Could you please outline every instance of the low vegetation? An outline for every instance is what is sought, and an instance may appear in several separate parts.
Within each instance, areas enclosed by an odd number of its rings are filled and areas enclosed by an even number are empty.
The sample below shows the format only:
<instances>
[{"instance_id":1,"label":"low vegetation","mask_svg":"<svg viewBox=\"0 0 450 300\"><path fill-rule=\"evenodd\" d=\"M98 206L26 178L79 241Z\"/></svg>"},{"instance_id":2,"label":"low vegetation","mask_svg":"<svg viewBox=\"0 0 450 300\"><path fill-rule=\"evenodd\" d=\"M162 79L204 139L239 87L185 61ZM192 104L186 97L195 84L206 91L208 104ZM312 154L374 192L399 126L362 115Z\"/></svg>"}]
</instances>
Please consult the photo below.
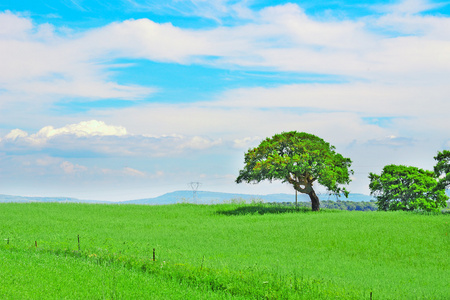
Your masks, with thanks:
<instances>
[{"instance_id":1,"label":"low vegetation","mask_svg":"<svg viewBox=\"0 0 450 300\"><path fill-rule=\"evenodd\" d=\"M323 209L319 212L313 212L309 209L263 204L240 204L198 205L182 204L162 206L62 204L38 203L18 204L0 204L0 236L3 242L0 248L0 298L7 299L106 298L211 299L370 299L371 292L374 299L446 299L450 294L448 283L444 278L449 278L450 227L448 214L415 214L404 212L360 212ZM153 262L153 248L156 252Z\"/></svg>"},{"instance_id":2,"label":"low vegetation","mask_svg":"<svg viewBox=\"0 0 450 300\"><path fill-rule=\"evenodd\" d=\"M332 209L344 210L355 211L375 211L379 208L374 200L370 201L352 201L338 200L336 201L328 200L321 201L321 205L323 208ZM295 203L289 202L284 202L280 203L273 203L273 205L281 205L290 207L295 205ZM297 206L302 207L311 207L311 203L307 202L298 202Z\"/></svg>"}]
</instances>

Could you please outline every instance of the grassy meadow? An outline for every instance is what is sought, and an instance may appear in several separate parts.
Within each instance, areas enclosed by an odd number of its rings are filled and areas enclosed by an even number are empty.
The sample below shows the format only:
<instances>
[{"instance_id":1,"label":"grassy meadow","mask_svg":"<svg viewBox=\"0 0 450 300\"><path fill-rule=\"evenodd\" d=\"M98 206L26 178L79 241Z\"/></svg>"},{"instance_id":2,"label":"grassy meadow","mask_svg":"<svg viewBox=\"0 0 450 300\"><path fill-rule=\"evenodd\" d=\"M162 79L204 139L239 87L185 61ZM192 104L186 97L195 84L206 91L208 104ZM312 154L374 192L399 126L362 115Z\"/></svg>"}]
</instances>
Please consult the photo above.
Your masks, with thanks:
<instances>
[{"instance_id":1,"label":"grassy meadow","mask_svg":"<svg viewBox=\"0 0 450 300\"><path fill-rule=\"evenodd\" d=\"M50 203L0 204L0 299L7 299L144 299L371 299L397 299L450 299L450 214L435 215L400 212L370 212L323 210L317 213L304 209L256 204L234 204L202 205L182 204L158 206ZM153 248L157 254L153 262Z\"/></svg>"}]
</instances>

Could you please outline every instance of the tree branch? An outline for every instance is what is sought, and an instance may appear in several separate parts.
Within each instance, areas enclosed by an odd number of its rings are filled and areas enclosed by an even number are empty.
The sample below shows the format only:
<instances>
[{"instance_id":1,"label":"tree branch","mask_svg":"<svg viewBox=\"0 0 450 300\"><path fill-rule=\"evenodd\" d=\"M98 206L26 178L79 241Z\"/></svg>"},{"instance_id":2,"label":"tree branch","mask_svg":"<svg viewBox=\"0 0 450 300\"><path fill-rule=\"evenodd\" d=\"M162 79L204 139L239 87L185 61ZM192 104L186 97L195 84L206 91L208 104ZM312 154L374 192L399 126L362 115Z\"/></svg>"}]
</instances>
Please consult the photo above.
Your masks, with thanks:
<instances>
[{"instance_id":1,"label":"tree branch","mask_svg":"<svg viewBox=\"0 0 450 300\"><path fill-rule=\"evenodd\" d=\"M309 194L312 190L312 183L307 181L306 178L304 181L293 174L290 173L288 178L287 179L288 182L294 186L294 189L302 193ZM300 187L303 186L304 186L304 188Z\"/></svg>"}]
</instances>

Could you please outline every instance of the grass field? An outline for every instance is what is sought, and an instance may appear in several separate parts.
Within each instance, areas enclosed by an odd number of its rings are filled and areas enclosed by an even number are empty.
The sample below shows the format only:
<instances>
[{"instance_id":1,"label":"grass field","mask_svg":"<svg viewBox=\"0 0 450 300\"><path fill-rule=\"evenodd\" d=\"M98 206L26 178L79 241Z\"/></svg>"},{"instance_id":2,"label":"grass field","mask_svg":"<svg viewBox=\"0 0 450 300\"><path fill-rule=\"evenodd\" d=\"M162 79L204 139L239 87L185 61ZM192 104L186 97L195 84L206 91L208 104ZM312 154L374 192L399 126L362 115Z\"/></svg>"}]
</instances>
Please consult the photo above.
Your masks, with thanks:
<instances>
[{"instance_id":1,"label":"grass field","mask_svg":"<svg viewBox=\"0 0 450 300\"><path fill-rule=\"evenodd\" d=\"M65 204L37 203L21 204L0 204L0 283L0 299L78 299L82 298L103 299L319 299L369 299L372 292L372 299L450 299L450 215L425 215L401 212L372 212L324 211L317 213L304 210L257 204L190 205L182 204L163 206ZM153 261L153 247L156 251L156 261Z\"/></svg>"}]
</instances>

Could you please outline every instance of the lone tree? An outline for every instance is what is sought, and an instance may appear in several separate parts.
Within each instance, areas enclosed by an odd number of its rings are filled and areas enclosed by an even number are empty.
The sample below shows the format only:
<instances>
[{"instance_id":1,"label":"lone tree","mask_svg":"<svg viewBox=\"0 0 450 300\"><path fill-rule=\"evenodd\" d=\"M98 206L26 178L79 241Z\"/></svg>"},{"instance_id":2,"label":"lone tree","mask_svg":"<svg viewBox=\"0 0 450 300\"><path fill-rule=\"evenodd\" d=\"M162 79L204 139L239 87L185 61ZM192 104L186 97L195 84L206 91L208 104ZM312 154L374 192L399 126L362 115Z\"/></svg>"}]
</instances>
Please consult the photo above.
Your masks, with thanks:
<instances>
[{"instance_id":1,"label":"lone tree","mask_svg":"<svg viewBox=\"0 0 450 300\"><path fill-rule=\"evenodd\" d=\"M440 207L445 207L448 198L445 193L445 187L440 184L434 172L425 170L410 166L396 165L388 165L383 168L381 175L370 173L369 176L370 182L369 186L372 195L376 195L378 208L380 210L413 210L438 211Z\"/></svg>"},{"instance_id":2,"label":"lone tree","mask_svg":"<svg viewBox=\"0 0 450 300\"><path fill-rule=\"evenodd\" d=\"M313 211L319 211L320 207L320 201L313 188L313 185L315 181L327 188L328 191L338 194L342 192L347 197L349 192L338 185L343 184L347 184L351 181L349 175L354 173L349 168L351 164L351 160L334 151L335 147L326 142L322 139L314 135L302 132L292 131L275 135L262 141L258 147L249 150L245 155L245 168L239 172L236 182L257 183L264 180L272 180L277 179L292 184L295 190L309 195L311 202Z\"/></svg>"}]
</instances>

